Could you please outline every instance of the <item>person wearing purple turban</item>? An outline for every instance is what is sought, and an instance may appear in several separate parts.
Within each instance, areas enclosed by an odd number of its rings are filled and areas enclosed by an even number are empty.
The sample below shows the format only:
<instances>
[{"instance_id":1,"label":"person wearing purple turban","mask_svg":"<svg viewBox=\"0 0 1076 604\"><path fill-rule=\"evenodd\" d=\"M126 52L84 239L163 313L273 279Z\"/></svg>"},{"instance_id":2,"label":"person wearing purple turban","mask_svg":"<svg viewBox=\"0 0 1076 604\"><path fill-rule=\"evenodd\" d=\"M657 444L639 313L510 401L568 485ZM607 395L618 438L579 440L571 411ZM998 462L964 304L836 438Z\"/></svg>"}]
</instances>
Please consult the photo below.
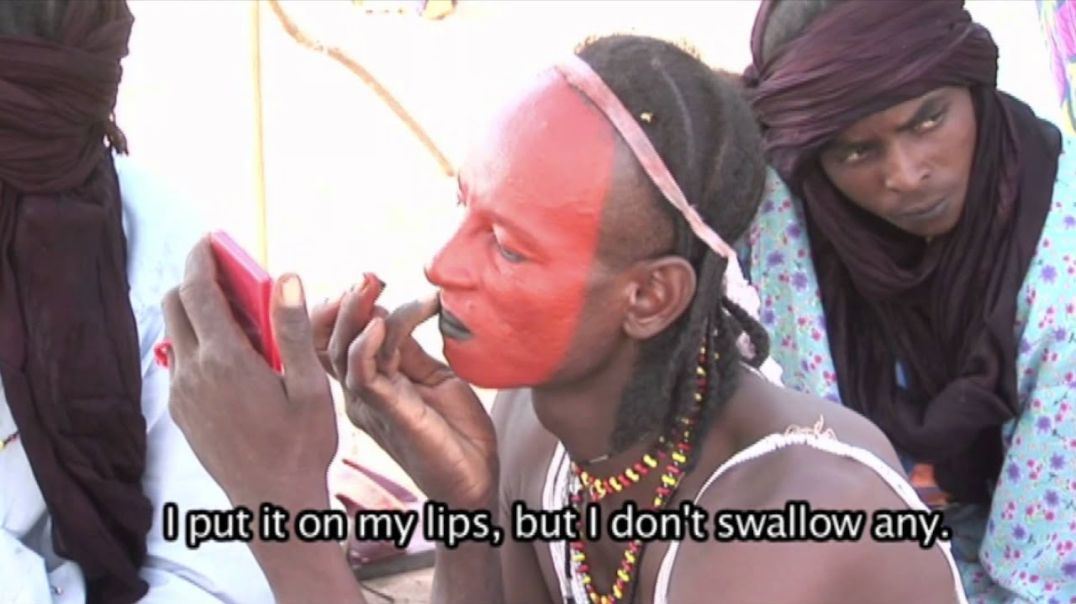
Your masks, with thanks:
<instances>
[{"instance_id":1,"label":"person wearing purple turban","mask_svg":"<svg viewBox=\"0 0 1076 604\"><path fill-rule=\"evenodd\" d=\"M1076 302L1062 275L1076 273L1076 197L1071 189L1076 166L1067 140L1024 103L996 88L998 49L987 30L972 20L961 0L913 1L763 0L752 33L752 64L743 75L774 175L748 238L750 279L760 292L763 322L771 331L786 385L844 403L874 421L896 445L924 501L944 510L971 601L1067 602L1076 596L1076 551L1069 547L1076 533L1076 424L1071 415L1076 399Z\"/></svg>"},{"instance_id":2,"label":"person wearing purple turban","mask_svg":"<svg viewBox=\"0 0 1076 604\"><path fill-rule=\"evenodd\" d=\"M168 539L162 530L163 506L170 501L182 510L230 508L224 494L200 465L168 413L168 374L152 362L152 346L164 334L160 297L180 277L184 247L185 208L168 204L169 198L125 157L128 142L112 117L134 18L124 0L6 0L0 4L0 602L123 604L134 602L200 604L223 601L270 602L273 595L244 543L211 543L190 551L183 537Z\"/></svg>"}]
</instances>

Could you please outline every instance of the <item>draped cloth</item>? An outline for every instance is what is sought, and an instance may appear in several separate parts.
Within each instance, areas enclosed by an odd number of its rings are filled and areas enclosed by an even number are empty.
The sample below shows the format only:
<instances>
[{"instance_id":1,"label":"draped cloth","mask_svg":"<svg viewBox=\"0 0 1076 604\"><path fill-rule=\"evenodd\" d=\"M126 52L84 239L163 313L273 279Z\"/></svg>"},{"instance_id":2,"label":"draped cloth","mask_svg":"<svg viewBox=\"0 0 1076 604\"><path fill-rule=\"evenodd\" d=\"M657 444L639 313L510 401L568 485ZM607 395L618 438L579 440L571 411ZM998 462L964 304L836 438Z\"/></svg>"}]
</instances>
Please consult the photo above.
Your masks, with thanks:
<instances>
[{"instance_id":1,"label":"draped cloth","mask_svg":"<svg viewBox=\"0 0 1076 604\"><path fill-rule=\"evenodd\" d=\"M841 399L879 425L900 450L934 466L937 483L958 501L987 502L1004 454L1000 427L1020 411L1017 389L1015 325L1016 301L1049 209L1060 149L1060 133L1018 100L996 90L997 49L986 29L972 21L961 0L841 2L819 15L804 31L763 61L762 39L773 0L763 0L752 33L753 62L744 77L754 110L763 129L767 158L804 205ZM843 129L876 112L948 85L968 88L976 112L976 144L963 214L953 230L926 243L857 207L829 182L818 161L819 152ZM902 387L894 369L899 363L909 381Z\"/></svg>"},{"instance_id":2,"label":"draped cloth","mask_svg":"<svg viewBox=\"0 0 1076 604\"><path fill-rule=\"evenodd\" d=\"M27 456L50 512L54 550L61 556L78 563L85 577L89 603L133 603L147 591L138 573L146 553L145 537L151 523L152 508L140 489L146 454L145 421L141 413L141 370L137 328L129 300L120 191L111 151L126 152L124 137L111 120L133 18L123 0L81 1L69 2L55 40L23 36L0 37L0 377Z\"/></svg>"}]
</instances>

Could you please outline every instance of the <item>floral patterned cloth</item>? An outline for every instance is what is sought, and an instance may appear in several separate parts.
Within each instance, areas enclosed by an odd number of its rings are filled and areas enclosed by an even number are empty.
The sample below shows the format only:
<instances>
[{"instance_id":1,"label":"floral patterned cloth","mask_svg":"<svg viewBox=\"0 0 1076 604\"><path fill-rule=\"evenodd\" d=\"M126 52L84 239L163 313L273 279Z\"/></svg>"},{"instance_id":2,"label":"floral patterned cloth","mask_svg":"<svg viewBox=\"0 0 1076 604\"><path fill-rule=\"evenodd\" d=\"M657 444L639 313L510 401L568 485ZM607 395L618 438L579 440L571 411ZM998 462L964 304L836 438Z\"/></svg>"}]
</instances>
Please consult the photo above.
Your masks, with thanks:
<instances>
[{"instance_id":1,"label":"floral patterned cloth","mask_svg":"<svg viewBox=\"0 0 1076 604\"><path fill-rule=\"evenodd\" d=\"M1038 13L1052 61L1052 68L1063 111L1062 125L1071 133L1076 132L1076 90L1073 86L1076 82L1076 0L1038 0Z\"/></svg>"},{"instance_id":2,"label":"floral patterned cloth","mask_svg":"<svg viewBox=\"0 0 1076 604\"><path fill-rule=\"evenodd\" d=\"M945 509L946 522L955 532L953 547L971 603L1022 602L1050 604L1076 603L1076 411L1076 236L1076 140L1064 141L1051 208L1036 253L1019 295L1015 332L1019 343L1018 368L1022 413L1003 428L1007 453L991 506L958 506ZM802 207L771 170L764 201L741 250L747 276L760 293L760 319L772 335L772 354L782 369L785 386L840 402L815 271L811 260Z\"/></svg>"}]
</instances>

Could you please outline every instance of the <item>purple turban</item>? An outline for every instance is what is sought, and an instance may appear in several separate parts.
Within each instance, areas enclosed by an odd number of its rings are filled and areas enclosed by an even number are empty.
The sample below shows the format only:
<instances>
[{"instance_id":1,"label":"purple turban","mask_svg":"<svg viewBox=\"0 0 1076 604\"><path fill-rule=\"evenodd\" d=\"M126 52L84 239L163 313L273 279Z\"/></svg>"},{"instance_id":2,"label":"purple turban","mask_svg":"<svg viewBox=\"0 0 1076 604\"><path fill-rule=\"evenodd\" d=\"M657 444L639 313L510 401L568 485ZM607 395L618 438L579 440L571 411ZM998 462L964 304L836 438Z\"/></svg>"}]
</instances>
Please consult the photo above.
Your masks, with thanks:
<instances>
[{"instance_id":1,"label":"purple turban","mask_svg":"<svg viewBox=\"0 0 1076 604\"><path fill-rule=\"evenodd\" d=\"M1058 129L1038 119L1024 103L995 89L998 51L986 29L972 21L961 0L841 2L822 13L797 36L762 61L762 38L773 1L763 0L752 33L753 64L744 75L751 101L763 131L767 158L803 203L842 400L880 426L900 450L934 466L939 485L958 500L987 502L1003 458L1000 426L1020 412L1016 381L1015 301L1031 261L1050 204L1060 148ZM867 116L946 85L968 87L976 113L977 139L963 214L955 229L928 242L902 231L854 205L831 184L818 162L819 153L838 133ZM902 363L910 382L905 389L897 385L895 366Z\"/></svg>"}]
</instances>

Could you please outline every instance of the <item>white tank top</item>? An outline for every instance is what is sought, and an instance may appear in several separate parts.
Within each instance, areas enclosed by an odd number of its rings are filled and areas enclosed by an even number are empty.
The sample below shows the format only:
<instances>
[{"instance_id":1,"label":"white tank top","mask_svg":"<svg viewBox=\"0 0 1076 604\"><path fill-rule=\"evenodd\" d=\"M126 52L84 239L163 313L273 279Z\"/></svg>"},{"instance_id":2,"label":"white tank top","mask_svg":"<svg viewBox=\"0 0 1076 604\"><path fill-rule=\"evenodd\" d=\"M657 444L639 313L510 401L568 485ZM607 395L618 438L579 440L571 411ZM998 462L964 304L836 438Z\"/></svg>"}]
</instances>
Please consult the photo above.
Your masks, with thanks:
<instances>
[{"instance_id":1,"label":"white tank top","mask_svg":"<svg viewBox=\"0 0 1076 604\"><path fill-rule=\"evenodd\" d=\"M927 507L921 502L908 482L883 461L867 450L841 442L830 436L807 433L776 433L765 437L730 458L711 475L694 499L694 503L698 504L706 490L725 472L736 465L750 461L789 445L803 445L860 462L870 468L892 488L910 509L927 511ZM562 509L568 505L567 495L570 466L569 459L562 445L558 442L549 467L543 489L543 509L549 510ZM565 582L565 541L556 541L548 543L563 602L572 596L577 604L588 604L589 600L578 576L574 575L570 585ZM654 604L666 604L669 583L680 543L673 540L662 560L655 585ZM968 604L961 580L947 541L938 540L934 546L945 559L951 572L959 604Z\"/></svg>"}]
</instances>

